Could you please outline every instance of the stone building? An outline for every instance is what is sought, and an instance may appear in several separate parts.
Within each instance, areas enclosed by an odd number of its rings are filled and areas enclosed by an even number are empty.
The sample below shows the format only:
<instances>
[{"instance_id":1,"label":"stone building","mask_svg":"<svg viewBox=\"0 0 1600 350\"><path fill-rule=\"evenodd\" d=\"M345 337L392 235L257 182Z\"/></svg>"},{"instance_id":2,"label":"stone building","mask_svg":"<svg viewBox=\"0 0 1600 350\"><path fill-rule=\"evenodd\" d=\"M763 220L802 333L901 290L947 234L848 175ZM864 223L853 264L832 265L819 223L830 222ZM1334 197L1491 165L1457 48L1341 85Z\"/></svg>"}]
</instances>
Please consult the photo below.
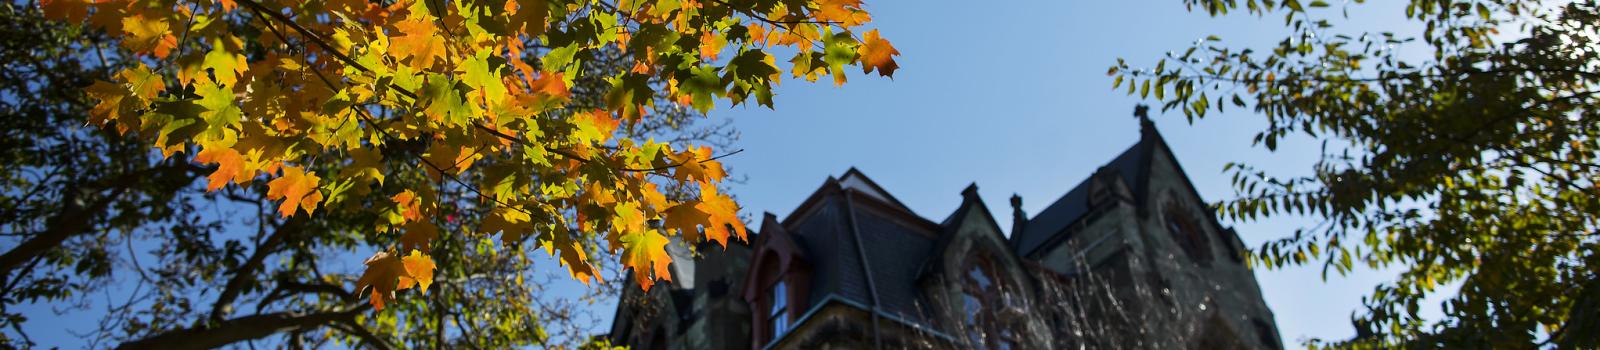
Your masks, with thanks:
<instances>
[{"instance_id":1,"label":"stone building","mask_svg":"<svg viewBox=\"0 0 1600 350\"><path fill-rule=\"evenodd\" d=\"M676 259L672 284L645 293L634 287L625 292L610 333L613 343L641 349L973 348L1000 349L1078 348L1187 349L1279 349L1281 344L1273 314L1264 302L1253 273L1242 260L1245 248L1232 229L1222 226L1197 193L1152 123L1143 119L1140 140L1032 218L1021 210L1021 197L1012 197L1012 231L1005 234L973 184L960 192L961 206L938 222L917 215L855 168L828 180L786 218L765 214L749 244L704 245L692 252L680 246L671 253L691 259Z\"/></svg>"}]
</instances>

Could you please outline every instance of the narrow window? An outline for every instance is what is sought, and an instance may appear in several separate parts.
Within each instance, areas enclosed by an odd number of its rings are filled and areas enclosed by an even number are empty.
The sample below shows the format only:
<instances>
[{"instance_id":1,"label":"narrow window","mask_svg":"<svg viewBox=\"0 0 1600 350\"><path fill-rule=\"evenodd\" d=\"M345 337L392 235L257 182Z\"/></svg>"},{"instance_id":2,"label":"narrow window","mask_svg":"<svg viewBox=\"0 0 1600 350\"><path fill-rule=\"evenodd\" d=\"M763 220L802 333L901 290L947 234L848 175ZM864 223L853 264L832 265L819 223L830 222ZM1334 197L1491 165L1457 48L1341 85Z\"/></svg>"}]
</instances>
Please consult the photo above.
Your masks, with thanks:
<instances>
[{"instance_id":1,"label":"narrow window","mask_svg":"<svg viewBox=\"0 0 1600 350\"><path fill-rule=\"evenodd\" d=\"M787 309L788 299L786 283L780 280L772 287L772 291L768 294L771 296L769 318L772 328L772 339L776 340L787 332L790 327Z\"/></svg>"}]
</instances>

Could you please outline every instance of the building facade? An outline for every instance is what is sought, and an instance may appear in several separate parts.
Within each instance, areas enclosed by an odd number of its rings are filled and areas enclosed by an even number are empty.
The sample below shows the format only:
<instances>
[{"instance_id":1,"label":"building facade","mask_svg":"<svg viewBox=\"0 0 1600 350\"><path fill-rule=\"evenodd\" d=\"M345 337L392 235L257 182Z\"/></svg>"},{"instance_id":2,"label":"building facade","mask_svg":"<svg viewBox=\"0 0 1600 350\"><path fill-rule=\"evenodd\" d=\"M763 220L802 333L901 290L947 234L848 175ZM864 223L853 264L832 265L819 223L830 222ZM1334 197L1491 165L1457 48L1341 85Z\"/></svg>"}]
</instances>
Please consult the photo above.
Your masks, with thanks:
<instances>
[{"instance_id":1,"label":"building facade","mask_svg":"<svg viewBox=\"0 0 1600 350\"><path fill-rule=\"evenodd\" d=\"M1033 217L1021 211L1021 197L1011 198L1011 233L1003 232L974 184L960 192L961 206L937 223L916 214L855 168L828 180L785 219L767 213L749 244L703 245L697 249L675 248L673 282L645 293L634 286L625 291L609 335L614 343L640 349L982 348L987 349L1092 348L1097 349L1276 349L1282 346L1274 319L1244 258L1245 247L1231 228L1223 227L1199 196L1152 123L1144 119L1139 141Z\"/></svg>"}]
</instances>

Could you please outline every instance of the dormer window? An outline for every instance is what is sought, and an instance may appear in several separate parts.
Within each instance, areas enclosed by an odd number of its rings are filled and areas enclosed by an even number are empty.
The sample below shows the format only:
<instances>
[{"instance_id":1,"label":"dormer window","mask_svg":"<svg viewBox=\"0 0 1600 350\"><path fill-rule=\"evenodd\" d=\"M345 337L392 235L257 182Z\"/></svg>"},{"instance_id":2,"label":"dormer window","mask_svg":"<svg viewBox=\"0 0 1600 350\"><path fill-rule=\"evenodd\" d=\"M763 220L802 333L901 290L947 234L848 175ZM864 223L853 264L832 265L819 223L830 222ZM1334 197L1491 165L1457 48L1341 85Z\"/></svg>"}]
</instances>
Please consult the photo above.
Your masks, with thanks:
<instances>
[{"instance_id":1,"label":"dormer window","mask_svg":"<svg viewBox=\"0 0 1600 350\"><path fill-rule=\"evenodd\" d=\"M770 298L769 304L771 305L768 315L768 319L771 325L772 339L776 340L786 333L791 327L788 311L788 293L786 283L781 280L774 284L769 294Z\"/></svg>"}]
</instances>

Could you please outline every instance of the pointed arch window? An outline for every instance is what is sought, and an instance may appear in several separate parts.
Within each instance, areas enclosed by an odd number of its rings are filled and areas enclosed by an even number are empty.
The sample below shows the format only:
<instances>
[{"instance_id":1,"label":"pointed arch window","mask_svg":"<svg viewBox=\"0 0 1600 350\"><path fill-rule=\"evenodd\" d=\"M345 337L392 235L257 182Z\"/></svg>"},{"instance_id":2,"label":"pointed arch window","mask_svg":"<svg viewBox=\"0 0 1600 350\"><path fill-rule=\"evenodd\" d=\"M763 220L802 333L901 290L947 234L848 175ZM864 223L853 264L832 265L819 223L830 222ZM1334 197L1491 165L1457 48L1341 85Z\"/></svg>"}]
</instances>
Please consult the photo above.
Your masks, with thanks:
<instances>
[{"instance_id":1,"label":"pointed arch window","mask_svg":"<svg viewBox=\"0 0 1600 350\"><path fill-rule=\"evenodd\" d=\"M961 313L962 325L969 342L975 348L998 349L1015 349L1020 342L1019 326L1014 322L1021 317L1008 317L1007 311L1015 308L1015 291L1010 290L991 259L985 254L968 260L961 275Z\"/></svg>"},{"instance_id":2,"label":"pointed arch window","mask_svg":"<svg viewBox=\"0 0 1600 350\"><path fill-rule=\"evenodd\" d=\"M1203 264L1209 264L1212 259L1212 253L1210 247L1209 240L1184 206L1173 200L1167 204L1164 213L1165 226L1172 238L1193 261Z\"/></svg>"}]
</instances>

